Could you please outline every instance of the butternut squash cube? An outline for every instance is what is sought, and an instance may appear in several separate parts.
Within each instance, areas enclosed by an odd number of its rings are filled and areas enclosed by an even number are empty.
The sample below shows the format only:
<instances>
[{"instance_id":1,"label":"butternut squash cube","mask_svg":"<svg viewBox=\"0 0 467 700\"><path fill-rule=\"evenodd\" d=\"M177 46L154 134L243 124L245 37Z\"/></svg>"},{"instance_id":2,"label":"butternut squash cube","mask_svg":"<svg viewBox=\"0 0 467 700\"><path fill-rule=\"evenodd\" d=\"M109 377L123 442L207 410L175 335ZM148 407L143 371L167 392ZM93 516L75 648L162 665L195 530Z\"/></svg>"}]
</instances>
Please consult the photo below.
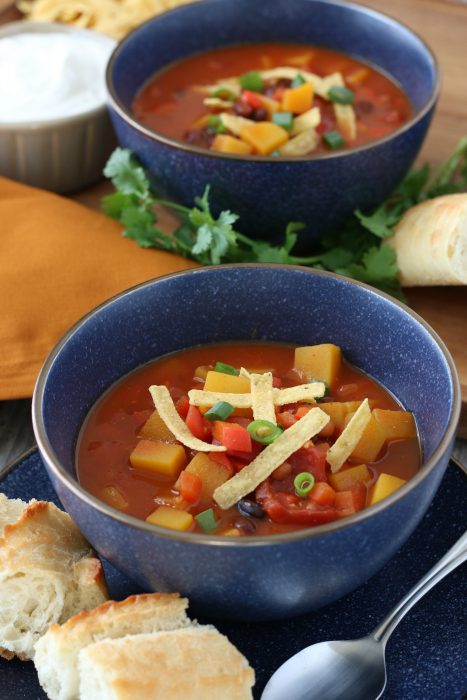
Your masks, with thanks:
<instances>
[{"instance_id":1,"label":"butternut squash cube","mask_svg":"<svg viewBox=\"0 0 467 700\"><path fill-rule=\"evenodd\" d=\"M130 455L130 462L133 468L154 472L167 477L176 478L186 463L186 457L185 450L182 445L169 443L159 440L140 440Z\"/></svg>"},{"instance_id":2,"label":"butternut squash cube","mask_svg":"<svg viewBox=\"0 0 467 700\"><path fill-rule=\"evenodd\" d=\"M339 492L351 490L357 483L361 483L365 485L369 480L370 482L372 476L370 471L365 463L360 465L344 469L336 473L329 476L329 482L334 489Z\"/></svg>"},{"instance_id":3,"label":"butternut squash cube","mask_svg":"<svg viewBox=\"0 0 467 700\"><path fill-rule=\"evenodd\" d=\"M267 155L279 148L288 141L289 136L286 130L274 123L270 122L256 122L246 126L241 129L240 134L241 139L252 146L255 150L262 155Z\"/></svg>"},{"instance_id":4,"label":"butternut squash cube","mask_svg":"<svg viewBox=\"0 0 467 700\"><path fill-rule=\"evenodd\" d=\"M416 437L416 427L413 414L407 411L397 410L388 410L375 408L373 412L375 419L384 432L387 440L394 440L411 438Z\"/></svg>"},{"instance_id":5,"label":"butternut squash cube","mask_svg":"<svg viewBox=\"0 0 467 700\"><path fill-rule=\"evenodd\" d=\"M363 462L372 462L376 460L386 440L386 436L383 430L376 420L372 412L371 417L360 439L351 455L351 458ZM353 414L349 413L346 418L346 421L350 419Z\"/></svg>"},{"instance_id":6,"label":"butternut squash cube","mask_svg":"<svg viewBox=\"0 0 467 700\"><path fill-rule=\"evenodd\" d=\"M307 111L311 108L313 100L313 88L311 84L307 82L297 87L285 90L282 101L282 110L286 112L292 112L295 114L301 114Z\"/></svg>"},{"instance_id":7,"label":"butternut squash cube","mask_svg":"<svg viewBox=\"0 0 467 700\"><path fill-rule=\"evenodd\" d=\"M139 437L148 439L168 441L169 442L176 442L176 438L167 426L160 416L157 410L155 409L146 422L141 428L139 432Z\"/></svg>"},{"instance_id":8,"label":"butternut squash cube","mask_svg":"<svg viewBox=\"0 0 467 700\"><path fill-rule=\"evenodd\" d=\"M337 346L333 344L322 344L318 345L300 347L295 349L294 367L299 370L305 373L309 381L313 380L324 381L330 386L335 382L341 367L341 349Z\"/></svg>"},{"instance_id":9,"label":"butternut squash cube","mask_svg":"<svg viewBox=\"0 0 467 700\"><path fill-rule=\"evenodd\" d=\"M207 374L204 389L206 391L232 393L250 393L250 382L248 378L238 375L232 375L214 371L209 371Z\"/></svg>"},{"instance_id":10,"label":"butternut squash cube","mask_svg":"<svg viewBox=\"0 0 467 700\"><path fill-rule=\"evenodd\" d=\"M247 143L246 142L227 134L217 134L212 143L211 148L213 150L226 153L230 153L244 155L252 154L252 146Z\"/></svg>"},{"instance_id":11,"label":"butternut squash cube","mask_svg":"<svg viewBox=\"0 0 467 700\"><path fill-rule=\"evenodd\" d=\"M207 505L211 503L213 493L217 487L226 482L232 475L229 468L210 459L208 455L200 452L195 455L186 468L187 472L197 475L201 479L202 485L200 500L200 505Z\"/></svg>"},{"instance_id":12,"label":"butternut squash cube","mask_svg":"<svg viewBox=\"0 0 467 700\"><path fill-rule=\"evenodd\" d=\"M372 505L387 497L406 483L406 480L401 479L398 477L384 473L381 473L371 490L369 504Z\"/></svg>"},{"instance_id":13,"label":"butternut squash cube","mask_svg":"<svg viewBox=\"0 0 467 700\"><path fill-rule=\"evenodd\" d=\"M343 428L344 426L347 415L356 411L362 402L360 401L351 401L347 402L336 402L320 403L319 408L329 415L331 419L339 428Z\"/></svg>"},{"instance_id":14,"label":"butternut squash cube","mask_svg":"<svg viewBox=\"0 0 467 700\"><path fill-rule=\"evenodd\" d=\"M146 522L163 527L180 531L187 531L192 527L194 519L192 515L186 511L173 508L166 506L160 506L146 518Z\"/></svg>"}]
</instances>

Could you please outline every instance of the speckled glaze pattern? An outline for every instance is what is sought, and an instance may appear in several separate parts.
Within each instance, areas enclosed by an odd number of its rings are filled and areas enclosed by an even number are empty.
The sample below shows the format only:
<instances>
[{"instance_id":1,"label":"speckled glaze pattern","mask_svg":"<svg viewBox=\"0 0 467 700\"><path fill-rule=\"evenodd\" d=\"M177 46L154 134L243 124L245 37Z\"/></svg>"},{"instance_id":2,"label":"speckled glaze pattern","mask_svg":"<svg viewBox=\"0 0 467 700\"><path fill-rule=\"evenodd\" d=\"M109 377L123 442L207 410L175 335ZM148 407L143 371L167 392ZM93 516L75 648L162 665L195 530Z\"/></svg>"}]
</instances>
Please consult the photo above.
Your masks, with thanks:
<instances>
[{"instance_id":1,"label":"speckled glaze pattern","mask_svg":"<svg viewBox=\"0 0 467 700\"><path fill-rule=\"evenodd\" d=\"M449 548L462 533L466 524L460 514L464 512L467 495L467 480L465 475L452 463L447 470L435 499L416 531L383 569L353 593L317 612L281 622L259 623L220 622L208 616L200 619L202 623L215 623L246 656L256 672L255 700L259 700L263 687L275 669L291 655L309 644L330 639L349 639L367 635L407 591ZM452 573L416 605L392 636L386 651L388 684L382 700L461 700L467 674L466 644L467 610L463 602L467 594L466 565ZM59 505L38 453L34 451L0 481L0 490L12 498L54 500ZM45 700L46 696L40 689L33 664L0 659L1 697L11 700ZM104 566L111 597L118 600L142 590L105 561Z\"/></svg>"},{"instance_id":2,"label":"speckled glaze pattern","mask_svg":"<svg viewBox=\"0 0 467 700\"><path fill-rule=\"evenodd\" d=\"M111 115L120 144L133 150L153 175L157 188L179 201L189 205L210 183L213 209L217 211L227 208L240 214L239 227L254 236L273 238L292 220L304 221L308 228L301 238L303 248L315 242L322 232L339 224L356 208L367 210L377 205L392 191L411 165L425 137L437 98L438 84L437 68L432 55L422 41L408 29L391 19L364 7L327 0L270 0L256 3L252 13L250 0L204 0L192 6L188 5L149 21L127 37L119 46L109 64L107 75ZM344 52L376 65L394 77L408 94L414 108L415 118L396 134L365 147L342 154L330 154L323 158L276 159L229 157L214 155L200 149L183 147L179 142L162 138L153 131L140 126L130 117L130 107L135 94L152 74L172 62L191 54L226 45L259 41L284 41L322 45Z\"/></svg>"},{"instance_id":3,"label":"speckled glaze pattern","mask_svg":"<svg viewBox=\"0 0 467 700\"><path fill-rule=\"evenodd\" d=\"M86 317L53 351L39 378L33 402L33 418L39 447L60 500L99 552L146 589L179 590L189 596L198 611L209 611L210 615L248 619L271 619L302 613L329 603L351 591L376 572L405 541L425 513L440 482L450 454L459 410L459 389L452 360L430 331L402 306L369 288L329 273L279 266L239 265L196 269L151 281L118 296ZM387 501L347 520L345 527L340 522L288 535L235 542L232 538L198 536L154 527L118 513L85 492L74 479L74 448L82 421L98 396L121 376L156 357L191 346L231 340L262 340L307 344L331 341L341 346L349 360L383 383L416 417L427 468ZM198 576L198 571L209 571L209 576Z\"/></svg>"}]
</instances>

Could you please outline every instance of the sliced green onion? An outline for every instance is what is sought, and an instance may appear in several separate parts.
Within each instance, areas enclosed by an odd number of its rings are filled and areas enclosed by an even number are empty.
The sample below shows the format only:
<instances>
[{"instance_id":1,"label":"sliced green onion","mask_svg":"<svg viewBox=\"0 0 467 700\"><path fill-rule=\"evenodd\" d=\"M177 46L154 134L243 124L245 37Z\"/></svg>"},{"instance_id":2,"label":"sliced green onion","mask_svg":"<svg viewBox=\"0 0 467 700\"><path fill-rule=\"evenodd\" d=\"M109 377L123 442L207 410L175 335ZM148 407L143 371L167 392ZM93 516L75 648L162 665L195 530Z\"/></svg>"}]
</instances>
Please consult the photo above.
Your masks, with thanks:
<instances>
[{"instance_id":1,"label":"sliced green onion","mask_svg":"<svg viewBox=\"0 0 467 700\"><path fill-rule=\"evenodd\" d=\"M310 492L313 489L315 481L314 476L308 472L301 472L295 477L294 482L294 487L297 495L302 498L305 498Z\"/></svg>"},{"instance_id":2,"label":"sliced green onion","mask_svg":"<svg viewBox=\"0 0 467 700\"><path fill-rule=\"evenodd\" d=\"M279 126L287 130L291 130L293 128L294 118L292 112L275 112L272 116L272 121Z\"/></svg>"},{"instance_id":3,"label":"sliced green onion","mask_svg":"<svg viewBox=\"0 0 467 700\"><path fill-rule=\"evenodd\" d=\"M280 150L277 149L273 151L270 154L271 157L280 157L282 155Z\"/></svg>"},{"instance_id":4,"label":"sliced green onion","mask_svg":"<svg viewBox=\"0 0 467 700\"><path fill-rule=\"evenodd\" d=\"M206 532L209 532L215 529L218 524L213 510L214 509L210 508L204 511L203 511L195 516L195 519L200 527Z\"/></svg>"},{"instance_id":5,"label":"sliced green onion","mask_svg":"<svg viewBox=\"0 0 467 700\"><path fill-rule=\"evenodd\" d=\"M227 402L223 401L218 402L205 413L204 417L211 421L219 420L220 421L224 421L232 414L234 410L234 406Z\"/></svg>"},{"instance_id":6,"label":"sliced green onion","mask_svg":"<svg viewBox=\"0 0 467 700\"><path fill-rule=\"evenodd\" d=\"M295 88L305 84L306 81L301 74L297 74L291 84L291 88Z\"/></svg>"},{"instance_id":7,"label":"sliced green onion","mask_svg":"<svg viewBox=\"0 0 467 700\"><path fill-rule=\"evenodd\" d=\"M329 131L323 134L323 138L327 145L334 149L345 145L345 142L341 134L337 131Z\"/></svg>"},{"instance_id":8,"label":"sliced green onion","mask_svg":"<svg viewBox=\"0 0 467 700\"><path fill-rule=\"evenodd\" d=\"M255 420L248 425L247 429L252 439L262 444L268 445L275 441L282 433L283 431L282 427L266 420Z\"/></svg>"},{"instance_id":9,"label":"sliced green onion","mask_svg":"<svg viewBox=\"0 0 467 700\"><path fill-rule=\"evenodd\" d=\"M354 92L347 87L339 86L334 86L330 88L327 94L330 101L341 105L347 105L351 104L354 100Z\"/></svg>"},{"instance_id":10,"label":"sliced green onion","mask_svg":"<svg viewBox=\"0 0 467 700\"><path fill-rule=\"evenodd\" d=\"M255 92L260 92L264 89L264 85L265 85L260 73L257 71L250 71L240 76L239 80L241 87L245 90L249 90Z\"/></svg>"},{"instance_id":11,"label":"sliced green onion","mask_svg":"<svg viewBox=\"0 0 467 700\"><path fill-rule=\"evenodd\" d=\"M235 102L237 98L236 94L228 88L222 86L211 93L211 97L223 99L230 101Z\"/></svg>"},{"instance_id":12,"label":"sliced green onion","mask_svg":"<svg viewBox=\"0 0 467 700\"><path fill-rule=\"evenodd\" d=\"M219 116L215 115L211 115L208 120L208 128L217 133L226 133L227 129L222 122Z\"/></svg>"},{"instance_id":13,"label":"sliced green onion","mask_svg":"<svg viewBox=\"0 0 467 700\"><path fill-rule=\"evenodd\" d=\"M214 369L214 371L226 374L235 375L239 375L239 370L234 367L231 365L224 363L220 362L216 362Z\"/></svg>"}]
</instances>

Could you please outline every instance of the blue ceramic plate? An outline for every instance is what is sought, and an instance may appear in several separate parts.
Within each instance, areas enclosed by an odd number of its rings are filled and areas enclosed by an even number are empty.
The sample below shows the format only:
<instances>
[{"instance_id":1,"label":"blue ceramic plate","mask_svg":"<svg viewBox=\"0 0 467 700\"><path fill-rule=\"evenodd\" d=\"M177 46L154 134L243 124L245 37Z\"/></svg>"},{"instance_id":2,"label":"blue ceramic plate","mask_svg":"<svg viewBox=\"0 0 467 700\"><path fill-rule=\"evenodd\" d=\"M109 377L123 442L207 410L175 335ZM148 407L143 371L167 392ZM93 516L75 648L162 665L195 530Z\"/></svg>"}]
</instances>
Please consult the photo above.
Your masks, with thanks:
<instances>
[{"instance_id":1,"label":"blue ceramic plate","mask_svg":"<svg viewBox=\"0 0 467 700\"><path fill-rule=\"evenodd\" d=\"M330 639L350 639L366 635L403 595L447 550L462 533L465 525L462 521L467 495L467 480L465 474L451 462L433 502L418 528L392 560L363 586L338 602L310 615L274 623L215 623L246 656L256 671L255 699L259 699L262 690L271 673L287 658L309 644ZM467 580L464 567L454 572L438 585L411 611L392 636L387 648L388 684L383 700L461 700L466 687L467 669L466 646L467 616L465 602L467 594ZM37 451L33 450L0 474L0 488L7 496L27 500L33 498L58 502ZM38 683L33 664L0 659L0 700L42 700L46 698ZM117 600L140 591L137 586L104 562L111 596Z\"/></svg>"}]
</instances>

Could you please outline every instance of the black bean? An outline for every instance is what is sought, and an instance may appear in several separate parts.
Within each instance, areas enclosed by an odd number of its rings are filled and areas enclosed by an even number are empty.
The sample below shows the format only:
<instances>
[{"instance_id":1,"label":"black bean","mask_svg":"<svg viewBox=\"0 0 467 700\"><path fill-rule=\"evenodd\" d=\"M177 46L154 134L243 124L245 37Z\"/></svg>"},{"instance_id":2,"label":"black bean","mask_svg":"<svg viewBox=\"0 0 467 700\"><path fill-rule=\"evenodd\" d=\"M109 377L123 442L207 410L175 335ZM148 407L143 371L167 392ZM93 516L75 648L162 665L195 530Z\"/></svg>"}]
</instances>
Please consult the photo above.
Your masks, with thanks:
<instances>
[{"instance_id":1,"label":"black bean","mask_svg":"<svg viewBox=\"0 0 467 700\"><path fill-rule=\"evenodd\" d=\"M201 129L195 129L188 131L185 135L185 141L190 144L201 147L209 148L212 143L214 136L213 132L206 128Z\"/></svg>"},{"instance_id":2,"label":"black bean","mask_svg":"<svg viewBox=\"0 0 467 700\"><path fill-rule=\"evenodd\" d=\"M254 120L255 121L263 121L267 120L267 113L265 109L261 107L259 107L254 109L250 116L250 118Z\"/></svg>"},{"instance_id":3,"label":"black bean","mask_svg":"<svg viewBox=\"0 0 467 700\"><path fill-rule=\"evenodd\" d=\"M239 512L243 515L251 517L259 518L263 518L265 514L262 508L259 504L254 501L247 499L241 499L237 504L237 508Z\"/></svg>"},{"instance_id":4,"label":"black bean","mask_svg":"<svg viewBox=\"0 0 467 700\"><path fill-rule=\"evenodd\" d=\"M256 531L256 527L255 523L251 520L244 518L237 518L233 524L235 528L246 534L254 534Z\"/></svg>"},{"instance_id":5,"label":"black bean","mask_svg":"<svg viewBox=\"0 0 467 700\"><path fill-rule=\"evenodd\" d=\"M246 118L250 117L253 110L251 106L245 102L240 100L236 102L233 106L233 110L236 115L241 116Z\"/></svg>"}]
</instances>

